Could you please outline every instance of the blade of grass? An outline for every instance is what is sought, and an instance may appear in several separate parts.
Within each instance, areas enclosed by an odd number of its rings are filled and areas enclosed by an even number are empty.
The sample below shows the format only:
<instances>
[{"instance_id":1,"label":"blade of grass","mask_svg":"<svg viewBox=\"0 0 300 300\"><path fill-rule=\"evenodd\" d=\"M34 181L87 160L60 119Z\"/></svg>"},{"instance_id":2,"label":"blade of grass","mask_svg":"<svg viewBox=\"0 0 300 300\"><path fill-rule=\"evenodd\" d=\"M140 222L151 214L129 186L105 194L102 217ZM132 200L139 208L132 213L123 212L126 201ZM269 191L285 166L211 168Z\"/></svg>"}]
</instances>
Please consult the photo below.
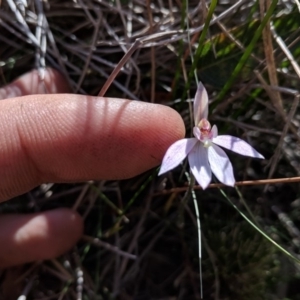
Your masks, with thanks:
<instances>
[{"instance_id":1,"label":"blade of grass","mask_svg":"<svg viewBox=\"0 0 300 300\"><path fill-rule=\"evenodd\" d=\"M231 205L251 226L255 229L265 238L281 251L285 255L299 264L300 262L300 260L285 249L276 242L258 227L241 211L240 210L230 199L222 189L219 189L224 198L228 200L228 201Z\"/></svg>"},{"instance_id":2,"label":"blade of grass","mask_svg":"<svg viewBox=\"0 0 300 300\"><path fill-rule=\"evenodd\" d=\"M156 169L146 180L140 187L130 200L128 202L126 206L124 207L123 212L124 214L127 211L137 198L141 193L148 185L154 178L157 174L158 171Z\"/></svg>"},{"instance_id":3,"label":"blade of grass","mask_svg":"<svg viewBox=\"0 0 300 300\"><path fill-rule=\"evenodd\" d=\"M122 216L124 213L124 211L123 211L114 204L110 199L95 186L93 185L91 185L91 189L95 190L96 192L103 201L104 199L104 202L114 210L117 214L117 215Z\"/></svg>"},{"instance_id":4,"label":"blade of grass","mask_svg":"<svg viewBox=\"0 0 300 300\"><path fill-rule=\"evenodd\" d=\"M230 89L236 78L242 70L242 69L246 63L252 52L257 42L261 36L264 28L271 17L273 12L277 5L278 1L279 0L273 0L266 14L262 20L250 43L247 47L239 62L236 66L230 77L220 92L217 97L217 100L214 105L216 105L225 95L229 89Z\"/></svg>"}]
</instances>

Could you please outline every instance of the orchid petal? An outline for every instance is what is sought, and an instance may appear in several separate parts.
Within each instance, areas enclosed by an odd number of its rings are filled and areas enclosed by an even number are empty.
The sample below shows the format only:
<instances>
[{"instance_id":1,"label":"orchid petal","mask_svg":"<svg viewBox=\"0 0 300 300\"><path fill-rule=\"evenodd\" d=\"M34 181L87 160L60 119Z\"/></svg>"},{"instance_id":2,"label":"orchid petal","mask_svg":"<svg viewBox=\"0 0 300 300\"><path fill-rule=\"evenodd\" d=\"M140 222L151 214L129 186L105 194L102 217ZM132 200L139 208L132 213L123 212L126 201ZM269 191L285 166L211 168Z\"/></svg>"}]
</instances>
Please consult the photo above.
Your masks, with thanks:
<instances>
[{"instance_id":1,"label":"orchid petal","mask_svg":"<svg viewBox=\"0 0 300 300\"><path fill-rule=\"evenodd\" d=\"M208 159L207 148L204 147L202 143L198 142L189 154L188 157L190 167L193 174L196 180L200 186L204 189L208 186L211 181L211 169L209 165Z\"/></svg>"},{"instance_id":2,"label":"orchid petal","mask_svg":"<svg viewBox=\"0 0 300 300\"><path fill-rule=\"evenodd\" d=\"M160 170L158 175L160 175L176 167L180 164L193 148L198 141L198 140L194 138L189 138L191 139L183 139L179 140L171 145L166 152L162 162Z\"/></svg>"},{"instance_id":3,"label":"orchid petal","mask_svg":"<svg viewBox=\"0 0 300 300\"><path fill-rule=\"evenodd\" d=\"M213 142L214 143L227 149L242 155L257 158L264 159L264 157L251 146L246 142L236 137L235 137L228 135L220 135L222 136L218 136L212 140Z\"/></svg>"},{"instance_id":4,"label":"orchid petal","mask_svg":"<svg viewBox=\"0 0 300 300\"><path fill-rule=\"evenodd\" d=\"M208 115L208 97L207 92L205 88L201 82L199 82L197 90L194 101L194 117L195 125L198 125L201 119L207 119Z\"/></svg>"},{"instance_id":5,"label":"orchid petal","mask_svg":"<svg viewBox=\"0 0 300 300\"><path fill-rule=\"evenodd\" d=\"M211 128L211 132L213 137L214 138L218 136L218 130L216 125L213 125L212 130Z\"/></svg>"},{"instance_id":6,"label":"orchid petal","mask_svg":"<svg viewBox=\"0 0 300 300\"><path fill-rule=\"evenodd\" d=\"M221 148L216 145L212 144L208 149L208 158L210 165L212 171L219 181L226 185L230 186L234 186L235 182L232 165L228 157L225 152Z\"/></svg>"}]
</instances>

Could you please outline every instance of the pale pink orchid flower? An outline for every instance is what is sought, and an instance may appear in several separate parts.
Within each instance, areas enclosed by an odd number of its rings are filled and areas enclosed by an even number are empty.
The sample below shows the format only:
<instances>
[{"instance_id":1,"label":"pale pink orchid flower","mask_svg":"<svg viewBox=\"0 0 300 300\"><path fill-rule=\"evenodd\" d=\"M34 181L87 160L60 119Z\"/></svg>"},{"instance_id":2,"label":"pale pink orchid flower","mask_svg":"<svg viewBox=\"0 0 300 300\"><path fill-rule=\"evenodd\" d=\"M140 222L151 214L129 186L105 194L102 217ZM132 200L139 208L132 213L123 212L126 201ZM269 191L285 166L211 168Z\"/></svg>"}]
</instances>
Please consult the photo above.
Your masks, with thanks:
<instances>
[{"instance_id":1,"label":"pale pink orchid flower","mask_svg":"<svg viewBox=\"0 0 300 300\"><path fill-rule=\"evenodd\" d=\"M194 102L194 118L195 126L193 129L194 138L187 138L177 141L170 146L166 152L158 175L160 175L176 167L188 156L189 165L194 176L199 185L204 189L210 184L213 173L219 181L226 185L231 186L235 186L235 179L231 162L226 154L220 146L242 155L257 158L263 159L265 158L247 143L239 138L228 135L218 135L218 130L216 124L212 127L207 119L208 115L208 96L206 90L203 85L199 83Z\"/></svg>"}]
</instances>

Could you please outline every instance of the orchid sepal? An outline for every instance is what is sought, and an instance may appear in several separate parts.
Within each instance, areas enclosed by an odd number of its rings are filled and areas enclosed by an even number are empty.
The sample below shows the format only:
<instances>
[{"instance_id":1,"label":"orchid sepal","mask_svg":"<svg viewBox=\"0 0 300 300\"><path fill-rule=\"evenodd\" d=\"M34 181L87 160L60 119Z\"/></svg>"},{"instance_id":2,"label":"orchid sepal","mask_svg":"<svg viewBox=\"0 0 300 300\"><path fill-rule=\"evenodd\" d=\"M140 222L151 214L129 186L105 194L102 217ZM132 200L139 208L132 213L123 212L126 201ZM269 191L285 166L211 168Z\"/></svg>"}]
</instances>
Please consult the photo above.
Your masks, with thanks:
<instances>
[{"instance_id":1,"label":"orchid sepal","mask_svg":"<svg viewBox=\"0 0 300 300\"><path fill-rule=\"evenodd\" d=\"M194 110L194 121L196 126L199 124L200 120L205 119L207 119L208 115L208 96L207 92L205 88L201 82L199 82L194 101L194 106L193 104Z\"/></svg>"},{"instance_id":2,"label":"orchid sepal","mask_svg":"<svg viewBox=\"0 0 300 300\"><path fill-rule=\"evenodd\" d=\"M160 170L158 174L159 175L163 174L176 167L184 160L197 142L197 139L193 138L188 138L190 139L182 139L177 141L170 146L166 152L164 156Z\"/></svg>"},{"instance_id":3,"label":"orchid sepal","mask_svg":"<svg viewBox=\"0 0 300 300\"><path fill-rule=\"evenodd\" d=\"M213 138L212 142L215 144L239 154L246 156L262 159L264 159L264 156L262 155L246 142L239 138L233 136L227 135L220 135Z\"/></svg>"}]
</instances>

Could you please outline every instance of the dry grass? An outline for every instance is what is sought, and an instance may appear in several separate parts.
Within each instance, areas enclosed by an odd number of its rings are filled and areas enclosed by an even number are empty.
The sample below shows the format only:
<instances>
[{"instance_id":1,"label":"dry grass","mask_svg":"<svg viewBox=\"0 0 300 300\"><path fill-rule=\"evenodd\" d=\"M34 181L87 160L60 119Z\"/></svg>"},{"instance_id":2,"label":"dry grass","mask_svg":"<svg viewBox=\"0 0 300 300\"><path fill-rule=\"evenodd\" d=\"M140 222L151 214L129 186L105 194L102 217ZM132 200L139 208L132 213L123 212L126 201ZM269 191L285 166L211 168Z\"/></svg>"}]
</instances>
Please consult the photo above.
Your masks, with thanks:
<instances>
[{"instance_id":1,"label":"dry grass","mask_svg":"<svg viewBox=\"0 0 300 300\"><path fill-rule=\"evenodd\" d=\"M184 100L194 94L196 84L193 76L193 67L211 95L211 121L218 124L221 132L225 131L248 141L268 159L260 162L229 154L239 181L270 179L265 185L242 186L240 190L259 226L293 255L299 257L300 237L298 233L300 208L299 199L299 184L281 180L272 185L272 178L287 178L300 176L299 125L299 79L300 75L299 6L298 1L278 1L274 11L270 13L271 1L219 1L208 27L207 35L201 37L208 12L204 1L189 1L187 10L185 1L173 0L142 1L138 0L93 1L89 0L65 1L27 1L8 0L2 2L0 11L1 71L1 85L9 82L22 73L33 68L39 68L42 79L46 65L60 70L68 80L75 93L97 95L115 68L119 71L105 95L169 104L181 113L190 133L189 108ZM28 212L62 206L75 206L85 219L85 235L76 248L55 260L27 265L15 270L8 270L3 278L2 293L16 297L25 294L31 299L199 299L198 245L195 215L191 200L184 208L184 226L178 227L178 220L182 207L183 191L188 184L183 172L188 169L185 164L168 174L158 178L154 169L133 179L120 182L92 182L75 185L44 185L30 193L35 203L35 207L20 197L11 203L2 205L2 211ZM236 213L217 189L196 190L201 216L204 251L202 264L204 299L300 299L300 293L295 288L299 282L299 265L284 256ZM235 189L225 188L227 195L243 211L247 211ZM137 48L120 69L119 62L138 39ZM264 26L260 27L266 12L272 14Z\"/></svg>"}]
</instances>

